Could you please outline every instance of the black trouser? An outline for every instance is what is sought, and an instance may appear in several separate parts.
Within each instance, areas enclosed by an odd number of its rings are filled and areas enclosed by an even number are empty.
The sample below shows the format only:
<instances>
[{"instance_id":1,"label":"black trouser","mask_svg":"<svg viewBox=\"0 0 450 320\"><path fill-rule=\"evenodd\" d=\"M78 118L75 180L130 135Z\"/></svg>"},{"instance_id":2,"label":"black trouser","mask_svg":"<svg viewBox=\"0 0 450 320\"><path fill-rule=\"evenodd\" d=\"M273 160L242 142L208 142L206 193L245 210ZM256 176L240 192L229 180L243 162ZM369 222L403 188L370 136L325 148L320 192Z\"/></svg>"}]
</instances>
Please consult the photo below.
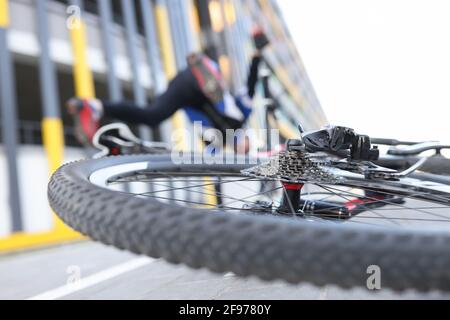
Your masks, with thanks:
<instances>
[{"instance_id":1,"label":"black trouser","mask_svg":"<svg viewBox=\"0 0 450 320\"><path fill-rule=\"evenodd\" d=\"M105 115L109 117L133 124L145 124L149 126L157 126L163 121L167 119L180 109L187 106L196 107L203 106L209 102L201 90L191 70L187 69L178 73L174 79L170 82L166 91L160 96L155 99L150 105L140 108L133 102L122 101L117 103L107 102L103 101Z\"/></svg>"}]
</instances>

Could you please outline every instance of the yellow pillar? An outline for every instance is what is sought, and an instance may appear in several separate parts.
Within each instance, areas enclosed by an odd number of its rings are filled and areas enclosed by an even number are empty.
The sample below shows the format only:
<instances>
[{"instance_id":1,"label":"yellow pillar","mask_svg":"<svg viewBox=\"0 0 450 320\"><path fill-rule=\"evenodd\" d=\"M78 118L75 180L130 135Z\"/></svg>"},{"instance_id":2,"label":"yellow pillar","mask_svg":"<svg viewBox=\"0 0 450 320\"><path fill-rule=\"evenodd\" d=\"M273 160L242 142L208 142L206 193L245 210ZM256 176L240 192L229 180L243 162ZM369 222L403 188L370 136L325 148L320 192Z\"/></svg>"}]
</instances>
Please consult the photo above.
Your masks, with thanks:
<instances>
[{"instance_id":1,"label":"yellow pillar","mask_svg":"<svg viewBox=\"0 0 450 320\"><path fill-rule=\"evenodd\" d=\"M162 4L155 4L155 13L158 35L162 53L163 66L167 78L170 79L174 78L177 72L174 51L172 43L171 32L167 10ZM176 130L182 130L184 127L184 117L183 112L179 111L174 114L171 120L173 128ZM188 150L188 144L184 136L178 135L178 139L175 143L175 147L179 150Z\"/></svg>"},{"instance_id":2,"label":"yellow pillar","mask_svg":"<svg viewBox=\"0 0 450 320\"><path fill-rule=\"evenodd\" d=\"M47 156L49 164L50 173L52 174L63 164L64 137L62 120L59 118L44 118L42 122L42 127L43 143Z\"/></svg>"},{"instance_id":3,"label":"yellow pillar","mask_svg":"<svg viewBox=\"0 0 450 320\"><path fill-rule=\"evenodd\" d=\"M7 28L9 25L9 8L8 1L6 0L0 0L0 28Z\"/></svg>"},{"instance_id":4,"label":"yellow pillar","mask_svg":"<svg viewBox=\"0 0 450 320\"><path fill-rule=\"evenodd\" d=\"M87 53L87 42L84 21L80 18L76 18L73 22L70 31L72 45L73 61L73 69L75 88L75 93L77 97L88 99L95 98L95 89L93 76L88 64ZM61 122L55 121L55 119L49 119L43 123L46 130L44 133L44 142L47 148L58 148L63 145L63 141L60 141L56 133L63 130ZM50 159L52 168L61 164L62 160L59 155L63 153L54 152ZM69 228L56 216L55 227L57 232L65 232Z\"/></svg>"},{"instance_id":5,"label":"yellow pillar","mask_svg":"<svg viewBox=\"0 0 450 320\"><path fill-rule=\"evenodd\" d=\"M165 72L168 79L172 79L176 74L176 64L172 42L171 31L167 9L165 6L157 3L155 6L155 14L160 45L162 53L162 58ZM179 110L172 118L172 125L175 130L181 130L185 127L184 123L184 114ZM213 205L217 204L217 198L213 195L215 191L214 186L205 187L207 195L206 200L208 204ZM179 150L188 151L188 144L185 138L179 137L179 141L176 141L176 148ZM191 24L197 16L191 12ZM208 179L205 179L206 184L210 184L212 180ZM195 31L195 24L194 26L193 25Z\"/></svg>"},{"instance_id":6,"label":"yellow pillar","mask_svg":"<svg viewBox=\"0 0 450 320\"><path fill-rule=\"evenodd\" d=\"M87 61L87 44L85 32L85 23L79 18L74 20L70 32L72 45L73 59L73 70L76 96L82 98L95 98L94 82L92 74ZM43 121L43 141L49 157L50 169L53 173L61 165L63 161L62 157L63 153L62 149L64 144L63 138L63 127L60 119L49 118ZM61 234L76 233L69 229L55 214L55 232Z\"/></svg>"},{"instance_id":7,"label":"yellow pillar","mask_svg":"<svg viewBox=\"0 0 450 320\"><path fill-rule=\"evenodd\" d=\"M75 87L75 92L78 97L89 99L95 97L95 90L93 76L91 71L88 65L87 58L87 44L85 32L85 24L80 18L74 21L73 27L71 30L71 36L73 55L74 60L73 67Z\"/></svg>"},{"instance_id":8,"label":"yellow pillar","mask_svg":"<svg viewBox=\"0 0 450 320\"><path fill-rule=\"evenodd\" d=\"M70 30L73 56L73 69L75 88L75 93L77 97L89 99L95 97L95 90L93 76L87 61L87 44L85 32L85 25L82 19L75 19ZM44 133L44 144L46 147L50 162L50 168L53 173L62 163L62 148L64 143L61 138L63 135L63 128L60 119L44 119L43 123ZM55 214L55 231L59 233L66 233L70 230Z\"/></svg>"}]
</instances>

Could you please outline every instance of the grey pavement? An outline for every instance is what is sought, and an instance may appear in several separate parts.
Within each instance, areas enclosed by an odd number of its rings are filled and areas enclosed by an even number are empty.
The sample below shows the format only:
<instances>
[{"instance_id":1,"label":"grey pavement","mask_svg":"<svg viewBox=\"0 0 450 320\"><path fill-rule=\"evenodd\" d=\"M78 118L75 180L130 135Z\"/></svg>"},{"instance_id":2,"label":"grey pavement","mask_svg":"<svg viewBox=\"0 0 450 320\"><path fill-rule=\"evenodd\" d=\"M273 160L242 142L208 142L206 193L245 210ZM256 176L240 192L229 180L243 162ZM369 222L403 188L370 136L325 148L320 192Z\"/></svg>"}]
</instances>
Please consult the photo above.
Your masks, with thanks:
<instances>
[{"instance_id":1,"label":"grey pavement","mask_svg":"<svg viewBox=\"0 0 450 320\"><path fill-rule=\"evenodd\" d=\"M168 264L162 260L156 259L136 268L105 279L101 275L107 270L136 260L138 256L96 243L87 241L78 243L11 255L0 256L0 299L26 299L64 286L68 280L73 266L79 268L81 279L95 278L94 283L84 288L59 295L57 299L164 299L214 300L229 299L261 300L270 299L334 299L448 299L450 296L436 292L421 294L415 292L395 293L389 290L371 291L364 289L344 290L331 286L321 288L306 284L298 285L290 285L283 282L266 282L253 278L241 278L231 274L214 274L205 270L194 270L183 266Z\"/></svg>"}]
</instances>

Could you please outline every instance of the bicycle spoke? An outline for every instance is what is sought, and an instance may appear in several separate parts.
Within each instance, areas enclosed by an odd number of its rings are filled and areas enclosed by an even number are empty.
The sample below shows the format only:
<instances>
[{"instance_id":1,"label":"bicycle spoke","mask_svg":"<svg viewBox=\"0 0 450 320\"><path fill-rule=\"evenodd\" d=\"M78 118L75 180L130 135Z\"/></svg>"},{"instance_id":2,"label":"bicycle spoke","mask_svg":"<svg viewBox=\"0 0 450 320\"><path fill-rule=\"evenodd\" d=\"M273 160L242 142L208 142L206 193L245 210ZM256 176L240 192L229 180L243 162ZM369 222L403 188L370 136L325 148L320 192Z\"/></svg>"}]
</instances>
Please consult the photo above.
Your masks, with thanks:
<instances>
[{"instance_id":1,"label":"bicycle spoke","mask_svg":"<svg viewBox=\"0 0 450 320\"><path fill-rule=\"evenodd\" d=\"M261 193L259 194L252 195L248 197L244 198L237 198L226 195L220 192L217 192L214 194L209 193L200 191L193 190L189 191L198 194L209 196L215 196L219 195L223 197L225 197L225 199L230 199L234 201L227 203L227 205L229 205L238 202L244 202L248 204L254 204L253 202L247 201L245 200L261 195ZM183 187L175 189L160 190L149 193L141 194L139 195L152 197L152 195L151 194L170 191L175 190L179 190L195 188L200 187L198 186L190 186L186 187ZM159 183L154 183L154 185L160 185L158 186L168 187L167 185L157 184ZM219 205L216 207L221 208L222 206L223 205ZM203 186L207 186L212 184L207 184ZM271 193L274 190L270 190Z\"/></svg>"},{"instance_id":2,"label":"bicycle spoke","mask_svg":"<svg viewBox=\"0 0 450 320\"><path fill-rule=\"evenodd\" d=\"M131 195L158 199L188 206L198 206L226 212L260 212L279 215L275 210L281 206L281 197L285 198L287 213L291 218L300 219L311 217L324 221L323 219L337 223L341 221L374 226L381 226L377 221L385 221L392 227L399 226L403 222L432 222L437 223L450 222L450 215L443 214L437 210L449 210L450 206L424 204L423 202L444 201L449 200L437 192L433 193L411 188L397 191L393 189L379 189L371 185L367 188L359 180L353 184L327 185L316 183L308 184L322 191L304 192L301 196L304 200L318 201L331 204L329 208L316 209L309 215L306 201L297 213L285 190L277 180L244 176L238 173L207 171L196 171L195 167L193 171L171 171L155 172L141 171L131 172L109 181L110 185L140 183L147 183L154 186L150 191L139 193L127 193ZM354 216L345 220L339 220L336 214L330 213L330 209L347 206L352 202L355 207ZM421 202L413 205L400 203L399 200L412 200ZM220 199L218 203L212 204L208 202L206 197L216 197ZM414 212L430 215L429 217L415 216ZM393 212L408 212L403 216L398 216ZM366 192L371 191L375 196ZM362 200L360 203L354 200Z\"/></svg>"},{"instance_id":3,"label":"bicycle spoke","mask_svg":"<svg viewBox=\"0 0 450 320\"><path fill-rule=\"evenodd\" d=\"M256 193L244 198L238 198L230 196L220 192L216 192L216 194L208 193L203 191L193 190L191 189L198 188L202 188L210 186L214 186L218 183L204 183L191 186L186 186L175 188L170 186L155 182L154 180L160 182L161 180L157 178L153 180L149 180L153 185L165 187L170 189L154 190L149 192L134 194L136 196L145 196L152 197L153 194L167 192L173 192L173 191L190 189L189 193L190 192L203 195L210 196L220 196L225 199L233 201L226 203L228 206L235 203L240 202L251 204L255 202L247 201L246 200L269 193L272 193L282 188L282 187L273 188L264 192L257 192L247 187L238 182L256 181L260 182L262 181L250 178L246 178L221 182L221 184L232 183L236 183L242 187L250 191ZM172 182L181 182L178 178L170 175L166 173L159 173L159 175L166 177L171 179L164 180L162 181ZM186 201L178 199L171 198L170 199L180 202L192 203L192 201ZM218 205L217 208L225 208L225 205ZM184 182L191 182L191 180L185 179ZM194 202L194 204L203 204L205 203L200 203ZM198 181L205 181L203 180L195 180ZM212 176L215 173L211 173ZM165 198L168 200L169 198Z\"/></svg>"},{"instance_id":4,"label":"bicycle spoke","mask_svg":"<svg viewBox=\"0 0 450 320\"><path fill-rule=\"evenodd\" d=\"M385 216L376 212L370 208L367 208L367 210L364 210L370 212L382 218L386 218ZM338 196L346 200L347 201L352 201L352 200L341 195L335 193ZM328 189L325 187L321 185L315 184L315 185L320 187L326 190L330 191L330 189ZM398 222L393 221L389 221L392 223L398 225ZM361 206L364 208L365 208L365 206ZM334 193L332 190L331 192Z\"/></svg>"},{"instance_id":5,"label":"bicycle spoke","mask_svg":"<svg viewBox=\"0 0 450 320\"><path fill-rule=\"evenodd\" d=\"M251 180L253 180L253 178L249 177L241 179L228 181L226 182L222 182L221 185L222 185L226 183L235 183L239 185L239 182L243 182L243 181L247 182ZM232 198L232 200L236 200L233 203L240 201L242 201L242 199ZM254 191L249 188L243 187L246 189L251 192L257 193ZM173 179L176 178L167 174L162 174L168 176ZM216 186L216 183L212 183L208 185L211 186ZM212 175L215 173L213 172L208 172ZM251 196L250 198L256 196L258 195L253 195L255 196ZM207 172L209 171L205 171ZM211 195L210 193L209 195ZM217 194L217 191L216 192Z\"/></svg>"},{"instance_id":6,"label":"bicycle spoke","mask_svg":"<svg viewBox=\"0 0 450 320\"><path fill-rule=\"evenodd\" d=\"M388 200L383 199L381 200L376 198L365 196L364 197L364 198L377 202L383 203L387 205L390 205L398 207L402 209L419 211L420 212L432 215L440 218L444 218L446 217L439 214L413 208L400 204L388 201ZM395 194L381 191L375 191L378 193L393 196L395 196ZM344 192L351 196L357 197L361 197L360 195L352 193L346 192ZM331 190L336 190L341 191L341 190L328 186L327 188ZM416 200L415 198L406 196L405 198ZM419 195L422 193L419 193L415 195ZM377 210L379 209L375 209L373 210Z\"/></svg>"}]
</instances>

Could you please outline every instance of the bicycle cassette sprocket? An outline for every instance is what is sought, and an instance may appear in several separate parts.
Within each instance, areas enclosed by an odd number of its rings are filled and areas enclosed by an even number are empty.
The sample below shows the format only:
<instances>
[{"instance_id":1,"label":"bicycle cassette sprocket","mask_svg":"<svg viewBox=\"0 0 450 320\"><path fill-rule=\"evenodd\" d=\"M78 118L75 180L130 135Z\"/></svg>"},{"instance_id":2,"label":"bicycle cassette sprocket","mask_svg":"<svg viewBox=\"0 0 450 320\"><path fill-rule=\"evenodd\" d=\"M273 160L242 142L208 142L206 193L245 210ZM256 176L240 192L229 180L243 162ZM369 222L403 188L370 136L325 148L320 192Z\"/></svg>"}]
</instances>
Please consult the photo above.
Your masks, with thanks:
<instances>
[{"instance_id":1,"label":"bicycle cassette sprocket","mask_svg":"<svg viewBox=\"0 0 450 320\"><path fill-rule=\"evenodd\" d=\"M308 153L300 151L285 151L287 152L282 152L265 163L242 171L242 174L253 177L277 180L289 183L299 183L312 182L334 184L338 182L339 178L332 174L326 167L326 162L317 159L311 158Z\"/></svg>"}]
</instances>

